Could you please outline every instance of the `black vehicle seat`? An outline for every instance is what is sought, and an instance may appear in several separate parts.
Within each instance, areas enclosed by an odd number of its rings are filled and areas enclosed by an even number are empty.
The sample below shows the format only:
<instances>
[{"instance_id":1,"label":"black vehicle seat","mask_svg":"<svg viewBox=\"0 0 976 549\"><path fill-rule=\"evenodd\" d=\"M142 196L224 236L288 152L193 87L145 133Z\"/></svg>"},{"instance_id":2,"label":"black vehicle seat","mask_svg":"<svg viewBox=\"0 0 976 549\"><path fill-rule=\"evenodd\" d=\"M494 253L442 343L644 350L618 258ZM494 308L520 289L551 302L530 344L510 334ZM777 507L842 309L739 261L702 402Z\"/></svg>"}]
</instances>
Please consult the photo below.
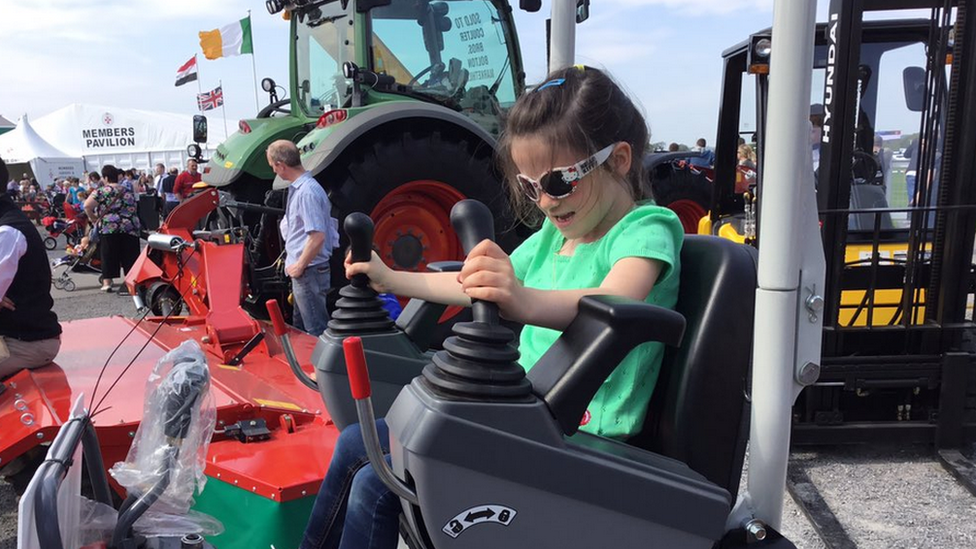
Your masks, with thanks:
<instances>
[{"instance_id":1,"label":"black vehicle seat","mask_svg":"<svg viewBox=\"0 0 976 549\"><path fill-rule=\"evenodd\" d=\"M749 428L749 407L746 396L750 371L757 269L756 249L713 236L686 236L681 254L681 281L676 309L687 321L682 346L666 349L659 378L642 432L628 442L632 445L679 460L714 483L728 490L734 500L738 490Z\"/></svg>"}]
</instances>

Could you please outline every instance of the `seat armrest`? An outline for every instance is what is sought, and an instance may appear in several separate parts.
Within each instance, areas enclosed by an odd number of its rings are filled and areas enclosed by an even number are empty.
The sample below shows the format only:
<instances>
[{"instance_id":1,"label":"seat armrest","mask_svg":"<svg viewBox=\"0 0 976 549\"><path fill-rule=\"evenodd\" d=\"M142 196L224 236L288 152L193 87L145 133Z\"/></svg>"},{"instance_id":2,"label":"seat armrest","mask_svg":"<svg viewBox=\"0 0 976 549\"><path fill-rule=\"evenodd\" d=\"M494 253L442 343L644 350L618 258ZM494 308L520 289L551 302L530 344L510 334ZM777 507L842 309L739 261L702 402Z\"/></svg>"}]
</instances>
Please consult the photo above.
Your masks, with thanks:
<instances>
[{"instance_id":1,"label":"seat armrest","mask_svg":"<svg viewBox=\"0 0 976 549\"><path fill-rule=\"evenodd\" d=\"M586 296L579 301L579 313L558 339L530 370L527 375L532 384L534 393L544 401L566 435L572 435L578 430L580 421L591 400L607 378L634 347L647 341L658 341L671 346L680 346L685 326L685 318L675 311L619 296Z\"/></svg>"},{"instance_id":2,"label":"seat armrest","mask_svg":"<svg viewBox=\"0 0 976 549\"><path fill-rule=\"evenodd\" d=\"M419 299L411 299L407 304L397 319L396 324L421 351L427 350L430 346L435 330L438 321L446 309L446 305L424 301ZM458 261L441 261L428 264L428 272L459 272L464 263Z\"/></svg>"}]
</instances>

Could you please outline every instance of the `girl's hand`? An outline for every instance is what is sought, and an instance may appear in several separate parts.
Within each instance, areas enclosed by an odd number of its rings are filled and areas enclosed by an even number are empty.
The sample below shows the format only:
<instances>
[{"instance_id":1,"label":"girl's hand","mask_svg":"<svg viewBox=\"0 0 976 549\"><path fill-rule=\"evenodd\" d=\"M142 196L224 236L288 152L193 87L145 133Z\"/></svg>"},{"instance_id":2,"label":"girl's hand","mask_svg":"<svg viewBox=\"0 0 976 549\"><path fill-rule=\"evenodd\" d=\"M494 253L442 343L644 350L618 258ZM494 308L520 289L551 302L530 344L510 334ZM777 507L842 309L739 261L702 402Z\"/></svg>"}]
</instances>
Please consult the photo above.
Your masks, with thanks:
<instances>
[{"instance_id":1,"label":"girl's hand","mask_svg":"<svg viewBox=\"0 0 976 549\"><path fill-rule=\"evenodd\" d=\"M351 262L351 251L347 250L344 264L346 277L350 279L357 274L364 274L368 276L370 280L370 286L376 291L380 293L386 293L391 292L390 285L391 279L395 272L384 263L375 252L371 252L371 257L369 262Z\"/></svg>"},{"instance_id":2,"label":"girl's hand","mask_svg":"<svg viewBox=\"0 0 976 549\"><path fill-rule=\"evenodd\" d=\"M459 281L465 294L473 300L482 300L497 303L502 316L511 320L524 319L526 308L531 308L531 304L527 303L529 294L516 277L509 257L497 244L489 240L484 240L474 247L468 255L458 276Z\"/></svg>"}]
</instances>

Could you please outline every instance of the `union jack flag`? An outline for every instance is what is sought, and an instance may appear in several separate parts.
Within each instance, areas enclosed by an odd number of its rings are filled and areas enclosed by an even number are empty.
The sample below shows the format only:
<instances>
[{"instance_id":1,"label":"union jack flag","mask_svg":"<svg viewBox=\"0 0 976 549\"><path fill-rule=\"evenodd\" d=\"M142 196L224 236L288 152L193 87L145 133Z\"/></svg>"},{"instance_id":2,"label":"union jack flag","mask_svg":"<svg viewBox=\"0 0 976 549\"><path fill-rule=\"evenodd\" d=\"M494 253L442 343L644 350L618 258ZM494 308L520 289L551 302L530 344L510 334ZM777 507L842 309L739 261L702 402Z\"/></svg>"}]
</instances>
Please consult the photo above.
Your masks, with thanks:
<instances>
[{"instance_id":1,"label":"union jack flag","mask_svg":"<svg viewBox=\"0 0 976 549\"><path fill-rule=\"evenodd\" d=\"M206 111L214 109L223 105L223 98L222 87L218 86L214 90L197 95L197 100L199 111Z\"/></svg>"}]
</instances>

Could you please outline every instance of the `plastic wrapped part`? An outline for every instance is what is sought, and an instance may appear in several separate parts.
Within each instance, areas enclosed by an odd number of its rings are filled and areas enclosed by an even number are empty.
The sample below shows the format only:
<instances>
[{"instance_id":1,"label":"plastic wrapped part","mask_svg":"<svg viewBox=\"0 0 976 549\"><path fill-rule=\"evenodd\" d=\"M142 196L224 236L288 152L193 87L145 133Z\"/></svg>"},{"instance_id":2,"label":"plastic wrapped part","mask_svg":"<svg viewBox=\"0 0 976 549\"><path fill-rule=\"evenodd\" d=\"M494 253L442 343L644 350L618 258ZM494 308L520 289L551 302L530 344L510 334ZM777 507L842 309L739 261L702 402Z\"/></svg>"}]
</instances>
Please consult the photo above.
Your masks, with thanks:
<instances>
[{"instance_id":1,"label":"plastic wrapped part","mask_svg":"<svg viewBox=\"0 0 976 549\"><path fill-rule=\"evenodd\" d=\"M135 522L134 529L137 533L147 537L168 537L179 538L187 534L198 534L205 537L220 535L224 530L222 523L212 516L191 510L185 514L171 514L152 508Z\"/></svg>"},{"instance_id":2,"label":"plastic wrapped part","mask_svg":"<svg viewBox=\"0 0 976 549\"><path fill-rule=\"evenodd\" d=\"M80 521L78 532L78 546L85 547L92 545L97 546L99 542L107 544L111 539L118 517L117 511L110 506L79 495Z\"/></svg>"},{"instance_id":3,"label":"plastic wrapped part","mask_svg":"<svg viewBox=\"0 0 976 549\"><path fill-rule=\"evenodd\" d=\"M134 528L137 533L147 537L166 537L179 538L188 534L198 534L203 537L220 535L224 530L222 523L213 517L191 510L185 515L171 514L150 509L136 521ZM80 514L77 542L73 547L97 546L101 543L107 544L111 541L118 517L117 511L112 507L77 495Z\"/></svg>"},{"instance_id":4,"label":"plastic wrapped part","mask_svg":"<svg viewBox=\"0 0 976 549\"><path fill-rule=\"evenodd\" d=\"M166 488L151 505L154 512L185 514L193 504L193 490L202 491L206 481L204 470L207 450L216 422L216 407L210 391L208 366L202 350L196 341L190 340L163 356L157 363L147 381L143 418L136 432L126 460L115 464L110 471L115 480L129 492L129 496L155 498L161 487Z\"/></svg>"}]
</instances>

